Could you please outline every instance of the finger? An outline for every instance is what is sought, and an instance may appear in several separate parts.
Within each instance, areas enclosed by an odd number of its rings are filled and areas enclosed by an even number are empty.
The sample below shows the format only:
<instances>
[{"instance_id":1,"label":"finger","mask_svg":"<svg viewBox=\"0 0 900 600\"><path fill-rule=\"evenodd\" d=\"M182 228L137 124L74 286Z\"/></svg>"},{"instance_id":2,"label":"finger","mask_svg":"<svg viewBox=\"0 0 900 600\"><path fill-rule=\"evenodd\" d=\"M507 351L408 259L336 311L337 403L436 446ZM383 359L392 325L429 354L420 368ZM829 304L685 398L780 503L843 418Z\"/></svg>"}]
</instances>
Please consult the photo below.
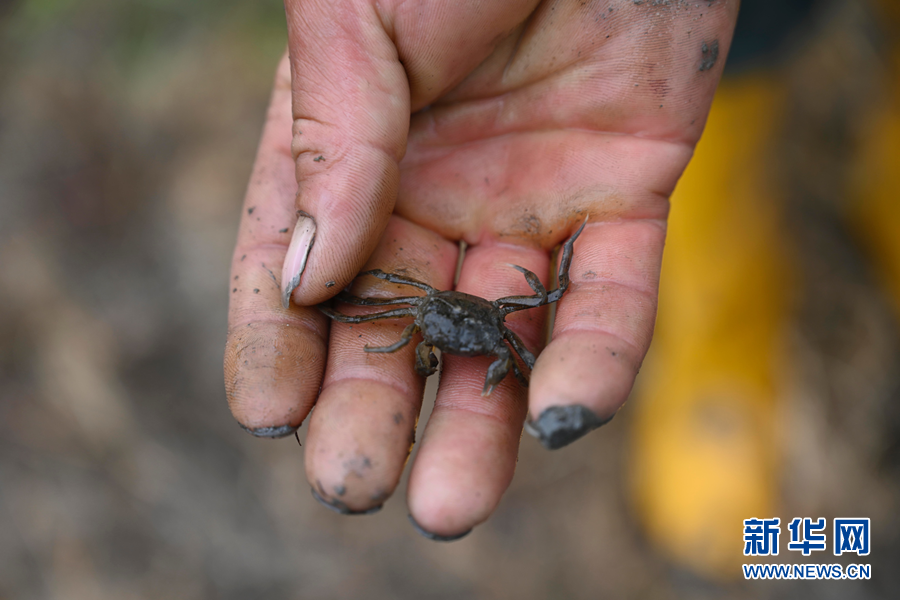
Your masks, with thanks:
<instances>
[{"instance_id":1,"label":"finger","mask_svg":"<svg viewBox=\"0 0 900 600\"><path fill-rule=\"evenodd\" d=\"M290 75L286 57L280 64L263 134L246 196L231 272L229 326L224 359L225 384L228 401L234 416L243 427L258 436L281 437L293 433L306 416L316 397L322 375L327 322L316 310L295 306L286 310L281 306L279 285L275 274L280 271L285 248L290 238L289 229L295 219L293 206L296 190L290 146Z\"/></svg>"},{"instance_id":2,"label":"finger","mask_svg":"<svg viewBox=\"0 0 900 600\"><path fill-rule=\"evenodd\" d=\"M364 346L381 347L395 343L413 319L409 317L356 324L332 323L328 364L321 394L310 422L305 454L307 476L316 494L326 503L344 513L362 513L380 506L395 489L410 451L423 394L424 378L414 370L415 349L422 336L416 334L410 343L392 353L365 353ZM457 245L400 218L392 218L381 242L366 268L403 274L441 289L451 287L458 252ZM423 292L413 287L383 282L373 277L362 277L354 287L354 295L366 297L388 297L418 295ZM362 307L339 304L334 309L345 314L369 314L400 308L396 306Z\"/></svg>"},{"instance_id":3,"label":"finger","mask_svg":"<svg viewBox=\"0 0 900 600\"><path fill-rule=\"evenodd\" d=\"M589 223L575 243L570 271L571 285L559 302L551 342L539 356L533 371L529 395L530 420L526 429L538 438L546 448L555 449L568 444L608 421L626 400L649 345L655 320L659 274L665 234L664 222L656 220L625 221Z\"/></svg>"},{"instance_id":4,"label":"finger","mask_svg":"<svg viewBox=\"0 0 900 600\"><path fill-rule=\"evenodd\" d=\"M526 392L510 373L487 398L481 395L488 367L493 359L489 357L467 358L445 354L440 389L410 476L408 498L411 517L420 529L439 539L454 538L487 519L494 510L512 478L526 409ZM506 265L511 262L538 273L547 273L549 262L546 253L539 248L491 242L487 245L473 247L466 254L458 287L460 291L491 299L512 295L534 294L522 274ZM538 352L546 309L542 307L514 313L507 317L507 323L533 352Z\"/></svg>"},{"instance_id":5,"label":"finger","mask_svg":"<svg viewBox=\"0 0 900 600\"><path fill-rule=\"evenodd\" d=\"M285 260L286 269L282 277L282 292L304 306L320 302L348 284L372 253L388 221L395 199L399 176L398 163L404 154L409 120L409 91L406 77L395 48L374 7L366 2L326 2L322 0L289 0L285 3L288 25L291 70L293 77L293 130L292 147L299 190L295 207L309 217L301 215ZM335 281L335 289L325 288L328 281Z\"/></svg>"}]
</instances>

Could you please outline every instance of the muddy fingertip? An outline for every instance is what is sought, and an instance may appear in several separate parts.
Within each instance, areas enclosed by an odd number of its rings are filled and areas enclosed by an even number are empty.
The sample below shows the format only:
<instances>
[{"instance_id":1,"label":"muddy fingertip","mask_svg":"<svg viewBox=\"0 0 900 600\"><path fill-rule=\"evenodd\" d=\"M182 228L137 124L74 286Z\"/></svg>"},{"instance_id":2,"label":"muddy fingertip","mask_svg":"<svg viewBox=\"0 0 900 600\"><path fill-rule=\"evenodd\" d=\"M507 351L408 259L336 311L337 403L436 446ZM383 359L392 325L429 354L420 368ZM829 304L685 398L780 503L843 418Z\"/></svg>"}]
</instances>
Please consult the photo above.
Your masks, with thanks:
<instances>
[{"instance_id":1,"label":"muddy fingertip","mask_svg":"<svg viewBox=\"0 0 900 600\"><path fill-rule=\"evenodd\" d=\"M288 424L280 426L268 426L252 428L239 423L237 424L245 431L256 437L274 439L278 439L290 436L296 433L300 426Z\"/></svg>"},{"instance_id":2,"label":"muddy fingertip","mask_svg":"<svg viewBox=\"0 0 900 600\"><path fill-rule=\"evenodd\" d=\"M429 540L441 542L452 542L463 538L473 531L473 527L458 534L452 535L441 535L430 532L420 526L410 513L408 519L417 533Z\"/></svg>"},{"instance_id":3,"label":"muddy fingertip","mask_svg":"<svg viewBox=\"0 0 900 600\"><path fill-rule=\"evenodd\" d=\"M352 510L344 503L337 499L327 499L318 492L315 488L311 487L311 493L315 500L328 509L343 515L370 515L379 512L383 507L383 503L364 510Z\"/></svg>"},{"instance_id":4,"label":"muddy fingertip","mask_svg":"<svg viewBox=\"0 0 900 600\"><path fill-rule=\"evenodd\" d=\"M568 445L610 421L612 416L604 419L597 416L594 412L582 405L571 405L567 406L552 406L542 411L537 419L526 421L525 429L529 434L538 439L545 448L551 450L559 449Z\"/></svg>"}]
</instances>

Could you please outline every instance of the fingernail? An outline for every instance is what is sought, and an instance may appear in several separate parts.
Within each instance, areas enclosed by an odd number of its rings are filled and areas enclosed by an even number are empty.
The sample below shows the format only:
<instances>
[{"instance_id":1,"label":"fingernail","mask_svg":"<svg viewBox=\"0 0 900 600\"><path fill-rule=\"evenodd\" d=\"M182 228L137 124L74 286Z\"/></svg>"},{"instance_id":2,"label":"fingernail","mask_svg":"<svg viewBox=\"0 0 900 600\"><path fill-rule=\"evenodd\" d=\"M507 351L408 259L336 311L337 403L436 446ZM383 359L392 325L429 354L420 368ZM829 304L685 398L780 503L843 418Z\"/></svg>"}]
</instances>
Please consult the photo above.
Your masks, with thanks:
<instances>
[{"instance_id":1,"label":"fingernail","mask_svg":"<svg viewBox=\"0 0 900 600\"><path fill-rule=\"evenodd\" d=\"M299 428L299 426L289 425L291 424L280 426L270 426L255 428L249 428L239 423L240 427L249 433L257 437L266 438L282 438L294 434Z\"/></svg>"},{"instance_id":2,"label":"fingernail","mask_svg":"<svg viewBox=\"0 0 900 600\"><path fill-rule=\"evenodd\" d=\"M587 434L591 431L609 422L612 418L602 419L586 407L579 405L571 405L567 406L553 406L544 410L536 421L526 421L525 429L528 433L537 438L544 447L551 450L562 448Z\"/></svg>"},{"instance_id":3,"label":"fingernail","mask_svg":"<svg viewBox=\"0 0 900 600\"><path fill-rule=\"evenodd\" d=\"M316 491L315 488L311 488L311 492L313 496L320 504L333 511L343 515L368 515L376 513L382 509L383 505L379 505L362 511L355 511L350 509L346 504L339 500L327 500Z\"/></svg>"},{"instance_id":4,"label":"fingernail","mask_svg":"<svg viewBox=\"0 0 900 600\"><path fill-rule=\"evenodd\" d=\"M433 541L448 542L458 540L471 533L472 529L467 530L459 534L448 536L444 536L432 533L422 528L410 514L408 517L411 524L418 533L424 537Z\"/></svg>"},{"instance_id":5,"label":"fingernail","mask_svg":"<svg viewBox=\"0 0 900 600\"><path fill-rule=\"evenodd\" d=\"M289 307L292 292L299 284L306 265L309 253L314 241L316 232L316 223L313 217L304 211L298 211L298 219L295 226L291 242L285 257L282 273L282 300L285 310Z\"/></svg>"}]
</instances>

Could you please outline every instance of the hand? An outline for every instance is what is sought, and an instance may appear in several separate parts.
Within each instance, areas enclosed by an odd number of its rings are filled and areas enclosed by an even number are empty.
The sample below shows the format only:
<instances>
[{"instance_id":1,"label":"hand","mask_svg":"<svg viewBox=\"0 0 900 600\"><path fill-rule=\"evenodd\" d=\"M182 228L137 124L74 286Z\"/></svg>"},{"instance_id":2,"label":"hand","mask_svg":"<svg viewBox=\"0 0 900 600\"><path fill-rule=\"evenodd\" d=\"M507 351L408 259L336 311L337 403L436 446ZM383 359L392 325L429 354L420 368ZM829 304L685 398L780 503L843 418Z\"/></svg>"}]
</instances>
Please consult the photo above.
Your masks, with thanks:
<instances>
[{"instance_id":1,"label":"hand","mask_svg":"<svg viewBox=\"0 0 900 600\"><path fill-rule=\"evenodd\" d=\"M489 299L532 292L512 263L537 272L550 290L550 252L588 217L588 224L575 245L571 286L558 305L552 340L537 359L528 391L508 376L487 399L480 396L489 359L444 355L440 389L409 480L408 503L413 521L436 539L453 539L488 518L511 481L524 420L547 448L564 446L611 418L627 397L652 335L669 197L701 133L726 54L737 13L737 2L626 1L570 2L332 2L286 1L290 59L282 62L248 192L233 262L225 377L229 403L236 419L255 435L277 437L293 433L314 406L305 449L306 470L315 494L346 514L377 509L396 488L413 440L425 382L414 370L414 343L393 354L365 354L363 345L381 346L396 342L406 322L391 320L359 325L332 324L312 306L343 290L363 268L405 273L440 289L452 289L460 239L468 243L457 289ZM546 307L512 314L507 323L536 355L542 344ZM359 295L397 295L405 289L364 278L354 288ZM294 302L283 309L282 295Z\"/></svg>"}]
</instances>

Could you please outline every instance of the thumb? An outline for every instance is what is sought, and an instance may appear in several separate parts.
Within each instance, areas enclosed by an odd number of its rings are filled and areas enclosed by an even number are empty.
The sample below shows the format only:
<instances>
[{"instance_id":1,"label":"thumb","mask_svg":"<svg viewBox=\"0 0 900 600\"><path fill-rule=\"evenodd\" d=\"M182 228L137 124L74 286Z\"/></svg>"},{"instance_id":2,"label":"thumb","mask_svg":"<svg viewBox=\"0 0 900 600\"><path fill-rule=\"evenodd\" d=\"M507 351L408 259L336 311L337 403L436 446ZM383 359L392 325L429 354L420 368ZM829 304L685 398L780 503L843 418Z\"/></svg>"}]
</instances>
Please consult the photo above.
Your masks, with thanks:
<instances>
[{"instance_id":1,"label":"thumb","mask_svg":"<svg viewBox=\"0 0 900 600\"><path fill-rule=\"evenodd\" d=\"M282 275L282 298L286 307L292 297L300 305L319 303L347 285L373 252L393 209L399 181L399 163L405 151L410 117L410 97L408 81L394 44L385 30L374 3L345 0L286 0L292 87L292 148L298 185L296 204L298 221L285 260Z\"/></svg>"}]
</instances>

